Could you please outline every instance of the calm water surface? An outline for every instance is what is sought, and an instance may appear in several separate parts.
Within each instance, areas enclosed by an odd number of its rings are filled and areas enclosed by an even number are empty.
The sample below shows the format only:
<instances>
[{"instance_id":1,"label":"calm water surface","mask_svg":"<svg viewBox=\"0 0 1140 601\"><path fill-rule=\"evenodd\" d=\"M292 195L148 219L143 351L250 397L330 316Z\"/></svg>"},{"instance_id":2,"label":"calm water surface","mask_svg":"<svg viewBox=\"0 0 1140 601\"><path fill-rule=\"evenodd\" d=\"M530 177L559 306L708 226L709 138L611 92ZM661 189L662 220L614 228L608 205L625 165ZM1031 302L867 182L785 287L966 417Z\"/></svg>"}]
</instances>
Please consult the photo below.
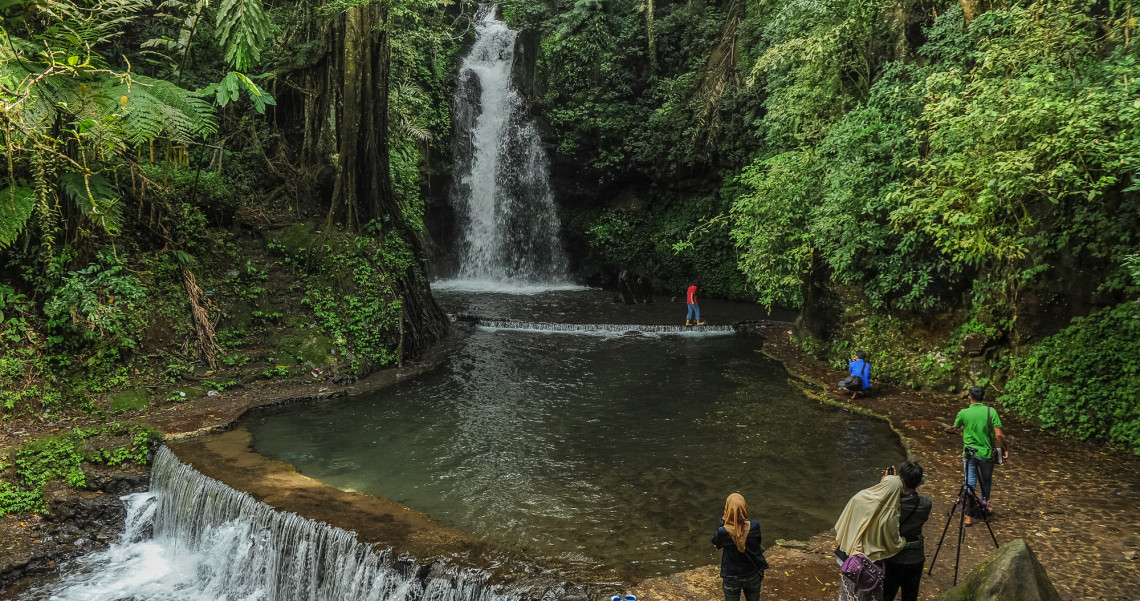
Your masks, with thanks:
<instances>
[{"instance_id":1,"label":"calm water surface","mask_svg":"<svg viewBox=\"0 0 1140 601\"><path fill-rule=\"evenodd\" d=\"M433 372L375 393L331 402L281 407L249 419L256 450L336 487L388 497L431 515L434 519L503 544L521 546L538 555L551 555L608 567L638 579L720 561L708 543L728 493L739 490L749 502L753 518L759 520L768 546L777 538L805 538L830 528L850 494L877 481L880 470L905 458L897 439L884 423L816 404L792 387L782 367L757 353L761 340L730 335L624 336L577 335L474 329L459 350Z\"/></svg>"}]
</instances>

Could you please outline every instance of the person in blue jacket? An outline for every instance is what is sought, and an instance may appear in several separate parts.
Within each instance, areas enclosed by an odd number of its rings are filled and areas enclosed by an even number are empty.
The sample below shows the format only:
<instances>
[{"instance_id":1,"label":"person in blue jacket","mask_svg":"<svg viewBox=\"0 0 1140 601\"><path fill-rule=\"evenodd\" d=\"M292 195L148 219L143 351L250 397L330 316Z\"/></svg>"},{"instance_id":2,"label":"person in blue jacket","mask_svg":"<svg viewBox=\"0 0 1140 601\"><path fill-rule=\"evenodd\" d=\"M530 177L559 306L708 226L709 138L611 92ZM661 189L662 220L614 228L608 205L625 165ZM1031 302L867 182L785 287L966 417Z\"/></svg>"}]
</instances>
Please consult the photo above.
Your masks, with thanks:
<instances>
[{"instance_id":1,"label":"person in blue jacket","mask_svg":"<svg viewBox=\"0 0 1140 601\"><path fill-rule=\"evenodd\" d=\"M869 363L866 359L866 352L862 350L857 350L855 356L849 363L849 377L839 383L839 388L852 393L852 400L857 396L861 396L871 388L871 367ZM855 377L859 378L858 382L853 381Z\"/></svg>"},{"instance_id":2,"label":"person in blue jacket","mask_svg":"<svg viewBox=\"0 0 1140 601\"><path fill-rule=\"evenodd\" d=\"M769 566L763 554L764 549L761 545L761 532L758 522L748 520L746 500L738 493L733 493L727 498L723 517L711 541L715 548L723 550L720 570L725 601L740 601L742 592L746 601L758 601L764 572Z\"/></svg>"}]
</instances>

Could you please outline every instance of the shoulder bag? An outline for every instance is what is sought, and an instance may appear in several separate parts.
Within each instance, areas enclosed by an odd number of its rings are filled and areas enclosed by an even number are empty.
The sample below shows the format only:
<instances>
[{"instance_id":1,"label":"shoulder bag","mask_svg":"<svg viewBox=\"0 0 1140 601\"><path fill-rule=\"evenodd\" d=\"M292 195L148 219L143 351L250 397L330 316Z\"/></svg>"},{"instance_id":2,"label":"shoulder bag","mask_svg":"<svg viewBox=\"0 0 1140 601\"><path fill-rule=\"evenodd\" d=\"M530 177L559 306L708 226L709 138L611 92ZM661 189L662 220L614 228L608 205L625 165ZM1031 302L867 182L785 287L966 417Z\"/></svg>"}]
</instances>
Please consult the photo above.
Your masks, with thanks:
<instances>
[{"instance_id":1,"label":"shoulder bag","mask_svg":"<svg viewBox=\"0 0 1140 601\"><path fill-rule=\"evenodd\" d=\"M841 574L853 582L856 588L863 592L870 592L881 586L885 574L883 569L862 554L852 554L841 565Z\"/></svg>"},{"instance_id":2,"label":"shoulder bag","mask_svg":"<svg viewBox=\"0 0 1140 601\"><path fill-rule=\"evenodd\" d=\"M996 440L994 428L992 422L992 408L987 407L987 429L991 446L992 461L996 465L1004 464L1004 453L1002 448L996 446Z\"/></svg>"}]
</instances>

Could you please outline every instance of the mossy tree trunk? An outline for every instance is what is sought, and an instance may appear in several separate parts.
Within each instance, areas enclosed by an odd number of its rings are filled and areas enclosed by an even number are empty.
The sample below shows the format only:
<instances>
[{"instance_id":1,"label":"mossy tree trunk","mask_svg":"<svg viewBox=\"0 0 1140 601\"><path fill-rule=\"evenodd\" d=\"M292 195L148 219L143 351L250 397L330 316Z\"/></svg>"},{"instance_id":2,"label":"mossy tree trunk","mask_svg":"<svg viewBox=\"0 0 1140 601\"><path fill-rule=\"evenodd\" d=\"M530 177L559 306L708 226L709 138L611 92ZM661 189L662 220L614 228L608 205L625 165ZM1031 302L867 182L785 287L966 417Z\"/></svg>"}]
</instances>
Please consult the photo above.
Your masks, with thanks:
<instances>
[{"instance_id":1,"label":"mossy tree trunk","mask_svg":"<svg viewBox=\"0 0 1140 601\"><path fill-rule=\"evenodd\" d=\"M389 130L390 42L388 26L390 0L382 0L366 5L351 7L342 14L318 18L314 33L324 49L323 58L304 69L305 94L302 154L303 172L315 179L330 168L335 169L326 228L341 227L358 234L374 219L386 228L396 228L416 259L413 265L404 270L388 272L404 306L404 351L413 357L448 332L448 319L431 295L425 272L426 262L421 232L404 220L404 208L394 192L391 180ZM315 191L320 187L311 181L305 188Z\"/></svg>"}]
</instances>

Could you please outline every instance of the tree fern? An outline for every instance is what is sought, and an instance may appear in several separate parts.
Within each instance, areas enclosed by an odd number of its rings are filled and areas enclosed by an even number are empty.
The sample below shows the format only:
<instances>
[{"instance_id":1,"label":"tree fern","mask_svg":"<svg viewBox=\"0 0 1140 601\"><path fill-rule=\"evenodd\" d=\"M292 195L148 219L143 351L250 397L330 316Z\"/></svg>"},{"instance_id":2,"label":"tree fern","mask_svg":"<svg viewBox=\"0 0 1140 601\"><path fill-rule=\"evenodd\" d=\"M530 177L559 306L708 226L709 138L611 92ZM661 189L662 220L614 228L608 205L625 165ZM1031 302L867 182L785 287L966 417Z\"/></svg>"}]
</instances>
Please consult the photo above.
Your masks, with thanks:
<instances>
[{"instance_id":1,"label":"tree fern","mask_svg":"<svg viewBox=\"0 0 1140 601\"><path fill-rule=\"evenodd\" d=\"M264 12L261 0L221 0L216 19L216 32L218 41L224 51L226 60L238 71L247 71L259 60L261 51L270 35L270 23Z\"/></svg>"},{"instance_id":2,"label":"tree fern","mask_svg":"<svg viewBox=\"0 0 1140 601\"><path fill-rule=\"evenodd\" d=\"M13 243L23 230L33 211L35 198L34 191L30 188L12 185L0 193L0 251Z\"/></svg>"},{"instance_id":3,"label":"tree fern","mask_svg":"<svg viewBox=\"0 0 1140 601\"><path fill-rule=\"evenodd\" d=\"M39 18L22 20L28 30L26 40L0 28L4 40L0 47L0 120L6 131L9 178L30 169L35 183L32 191L11 181L5 198L0 198L0 249L8 245L24 230L32 212L36 213L42 232L41 244L49 257L63 215L60 201L67 197L91 223L112 234L121 229L122 213L116 187L98 173L132 158L129 148L162 138L184 146L218 131L211 105L199 96L172 83L126 72L116 73L97 52L96 46L116 36L143 6L149 6L149 0L111 0L80 5L60 0L45 0L27 10Z\"/></svg>"},{"instance_id":4,"label":"tree fern","mask_svg":"<svg viewBox=\"0 0 1140 601\"><path fill-rule=\"evenodd\" d=\"M109 88L105 98L111 102L104 105L108 115L121 107L126 138L134 145L164 137L183 144L193 142L218 131L212 107L198 95L166 81L140 76L134 76Z\"/></svg>"},{"instance_id":5,"label":"tree fern","mask_svg":"<svg viewBox=\"0 0 1140 601\"><path fill-rule=\"evenodd\" d=\"M120 230L122 221L122 207L118 193L114 185L101 175L95 174L91 175L73 172L60 176L60 186L72 199L83 215L109 233L115 234Z\"/></svg>"}]
</instances>

